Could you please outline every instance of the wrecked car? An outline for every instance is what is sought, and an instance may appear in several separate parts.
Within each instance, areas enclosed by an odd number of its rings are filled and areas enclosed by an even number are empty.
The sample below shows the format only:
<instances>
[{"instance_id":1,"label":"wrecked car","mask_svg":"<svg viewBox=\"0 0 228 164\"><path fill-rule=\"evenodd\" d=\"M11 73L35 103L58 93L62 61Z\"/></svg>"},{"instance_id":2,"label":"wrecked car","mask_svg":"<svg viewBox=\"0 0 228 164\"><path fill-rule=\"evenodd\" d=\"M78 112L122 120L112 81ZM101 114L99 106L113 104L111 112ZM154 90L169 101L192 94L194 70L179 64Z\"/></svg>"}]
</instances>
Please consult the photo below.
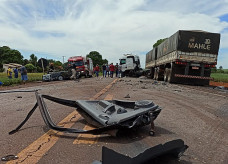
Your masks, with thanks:
<instances>
[{"instance_id":1,"label":"wrecked car","mask_svg":"<svg viewBox=\"0 0 228 164\"><path fill-rule=\"evenodd\" d=\"M70 79L70 78L72 74L71 72L67 71L60 71L58 72L49 72L48 74L44 75L42 75L42 81L50 81L57 80L61 81L66 79Z\"/></svg>"}]
</instances>

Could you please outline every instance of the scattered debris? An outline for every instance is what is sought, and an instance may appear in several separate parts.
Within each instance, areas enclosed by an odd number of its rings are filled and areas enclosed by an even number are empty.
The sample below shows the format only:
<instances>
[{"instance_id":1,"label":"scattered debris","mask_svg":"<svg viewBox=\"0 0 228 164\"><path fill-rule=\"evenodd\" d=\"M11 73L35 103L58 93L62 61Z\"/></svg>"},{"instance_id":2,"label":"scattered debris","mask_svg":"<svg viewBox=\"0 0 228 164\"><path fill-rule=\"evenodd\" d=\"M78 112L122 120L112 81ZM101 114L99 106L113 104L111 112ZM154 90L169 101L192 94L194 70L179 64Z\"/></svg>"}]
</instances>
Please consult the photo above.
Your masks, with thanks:
<instances>
[{"instance_id":1,"label":"scattered debris","mask_svg":"<svg viewBox=\"0 0 228 164\"><path fill-rule=\"evenodd\" d=\"M153 147L146 150L135 157L132 158L128 156L119 153L115 151L104 146L102 148L102 162L96 161L95 161L91 164L117 164L121 163L128 164L133 164L152 163L169 163L174 160L177 161L184 153L187 150L188 146L184 144L184 140L178 139L176 140L170 141L162 145L162 144Z\"/></svg>"},{"instance_id":2,"label":"scattered debris","mask_svg":"<svg viewBox=\"0 0 228 164\"><path fill-rule=\"evenodd\" d=\"M166 82L162 82L162 85L167 85L167 83Z\"/></svg>"},{"instance_id":3,"label":"scattered debris","mask_svg":"<svg viewBox=\"0 0 228 164\"><path fill-rule=\"evenodd\" d=\"M128 94L123 98L130 98L130 95Z\"/></svg>"},{"instance_id":4,"label":"scattered debris","mask_svg":"<svg viewBox=\"0 0 228 164\"><path fill-rule=\"evenodd\" d=\"M227 89L223 86L218 86L213 89L223 90L225 90Z\"/></svg>"},{"instance_id":5,"label":"scattered debris","mask_svg":"<svg viewBox=\"0 0 228 164\"><path fill-rule=\"evenodd\" d=\"M140 76L139 79L149 79L145 76Z\"/></svg>"},{"instance_id":6,"label":"scattered debris","mask_svg":"<svg viewBox=\"0 0 228 164\"><path fill-rule=\"evenodd\" d=\"M148 89L144 86L140 87L143 89Z\"/></svg>"},{"instance_id":7,"label":"scattered debris","mask_svg":"<svg viewBox=\"0 0 228 164\"><path fill-rule=\"evenodd\" d=\"M18 156L14 155L8 155L1 158L2 161L7 161L14 160L18 159Z\"/></svg>"},{"instance_id":8,"label":"scattered debris","mask_svg":"<svg viewBox=\"0 0 228 164\"><path fill-rule=\"evenodd\" d=\"M158 81L155 80L152 84L156 84L154 85L158 84Z\"/></svg>"},{"instance_id":9,"label":"scattered debris","mask_svg":"<svg viewBox=\"0 0 228 164\"><path fill-rule=\"evenodd\" d=\"M125 82L131 82L131 80L125 80Z\"/></svg>"}]
</instances>

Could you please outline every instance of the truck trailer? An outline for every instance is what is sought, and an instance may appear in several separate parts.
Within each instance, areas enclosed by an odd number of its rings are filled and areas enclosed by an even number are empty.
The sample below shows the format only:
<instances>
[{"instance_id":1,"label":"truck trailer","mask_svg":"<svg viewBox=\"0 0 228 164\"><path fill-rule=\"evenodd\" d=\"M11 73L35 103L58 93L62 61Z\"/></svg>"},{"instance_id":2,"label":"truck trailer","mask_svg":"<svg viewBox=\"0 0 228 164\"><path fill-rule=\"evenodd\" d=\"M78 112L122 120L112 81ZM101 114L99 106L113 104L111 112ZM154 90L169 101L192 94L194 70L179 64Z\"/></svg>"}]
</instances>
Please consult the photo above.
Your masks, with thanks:
<instances>
[{"instance_id":1,"label":"truck trailer","mask_svg":"<svg viewBox=\"0 0 228 164\"><path fill-rule=\"evenodd\" d=\"M217 63L217 58L219 49L220 41L220 33L212 33L204 31L196 30L192 31L180 30L162 42L161 44L154 48L146 54L146 69L150 70L148 76L156 80L162 80L173 83L184 83L198 85L209 85L209 81L213 78L210 77L211 72L211 68L215 67Z\"/></svg>"}]
</instances>

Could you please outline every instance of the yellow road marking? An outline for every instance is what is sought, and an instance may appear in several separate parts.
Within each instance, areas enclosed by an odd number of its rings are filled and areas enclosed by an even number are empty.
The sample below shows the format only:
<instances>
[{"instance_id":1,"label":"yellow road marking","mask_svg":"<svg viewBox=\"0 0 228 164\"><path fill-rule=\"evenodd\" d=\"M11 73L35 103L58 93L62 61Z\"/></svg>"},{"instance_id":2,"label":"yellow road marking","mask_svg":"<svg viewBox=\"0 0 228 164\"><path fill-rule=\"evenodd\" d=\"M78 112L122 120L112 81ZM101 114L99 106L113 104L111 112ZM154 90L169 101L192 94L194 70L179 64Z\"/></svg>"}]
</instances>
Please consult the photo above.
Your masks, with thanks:
<instances>
[{"instance_id":1,"label":"yellow road marking","mask_svg":"<svg viewBox=\"0 0 228 164\"><path fill-rule=\"evenodd\" d=\"M17 156L20 157L16 160L7 162L7 164L11 164L22 163L26 164L37 163L48 150L58 141L59 137L56 137L58 136L53 134L57 134L60 135L65 134L61 132L57 132L53 130L49 130L48 132L43 135L27 147L19 153L18 154ZM73 126L77 120L81 117L79 113L76 111L74 111L65 118L60 122L57 124L60 126L64 125L65 128L69 128ZM96 99L106 92L107 92L108 89L112 87L112 86L117 80L116 78L114 81L98 93L92 98L91 99L91 100L95 100Z\"/></svg>"},{"instance_id":2,"label":"yellow road marking","mask_svg":"<svg viewBox=\"0 0 228 164\"><path fill-rule=\"evenodd\" d=\"M49 131L35 141L23 150L16 156L20 157L16 160L7 162L7 164L22 163L29 163L27 164L37 163L44 154L57 142L59 138L56 134L61 135L65 133L61 132L56 132L53 130L49 130ZM64 125L65 128L69 128L75 124L75 120L76 121L81 117L76 110L75 110L65 118L58 124L59 126ZM66 123L68 124L65 124Z\"/></svg>"},{"instance_id":3,"label":"yellow road marking","mask_svg":"<svg viewBox=\"0 0 228 164\"><path fill-rule=\"evenodd\" d=\"M95 144L97 143L100 136L100 135L84 134L79 134L77 138L74 140L73 144ZM95 128L93 127L88 124L82 129L85 130L91 130ZM113 99L113 95L108 94L105 98L104 100L111 100Z\"/></svg>"}]
</instances>

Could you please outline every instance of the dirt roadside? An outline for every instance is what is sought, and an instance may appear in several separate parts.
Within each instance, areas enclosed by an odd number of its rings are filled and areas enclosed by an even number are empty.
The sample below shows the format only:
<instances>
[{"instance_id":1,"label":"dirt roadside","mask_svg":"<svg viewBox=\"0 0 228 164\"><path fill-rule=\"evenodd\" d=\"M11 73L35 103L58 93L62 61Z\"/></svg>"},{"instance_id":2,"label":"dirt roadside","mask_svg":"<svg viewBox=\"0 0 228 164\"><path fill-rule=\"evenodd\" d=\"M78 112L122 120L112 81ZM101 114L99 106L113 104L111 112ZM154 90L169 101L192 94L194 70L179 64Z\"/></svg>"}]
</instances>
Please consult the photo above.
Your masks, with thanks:
<instances>
[{"instance_id":1,"label":"dirt roadside","mask_svg":"<svg viewBox=\"0 0 228 164\"><path fill-rule=\"evenodd\" d=\"M39 163L77 163L78 159L82 163L90 163L94 160L101 160L101 146L106 146L116 151L133 157L148 148L177 138L183 139L189 148L185 154L181 159L180 163L228 163L228 139L228 97L227 92L210 90L203 90L203 92L197 87L193 90L187 86L170 84L141 78L122 78L111 88L97 99L104 99L107 94L113 95L113 99L130 100L141 100L146 99L153 100L155 103L163 108L161 113L155 121L156 131L156 135L153 137L148 136L148 127L143 128L130 134L122 138L104 137L99 137L98 143L91 145L71 145L76 136L61 137L60 141L49 151L42 157ZM0 95L1 101L0 115L1 131L0 138L1 147L0 156L11 153L18 153L44 133L44 124L39 112L35 114L25 127L25 129L14 135L9 136L7 133L18 125L18 124L26 115L28 111L34 104L34 95L29 93L27 96L23 95L22 98L18 98L20 94L17 93L13 94L8 94ZM68 81L58 82L31 84L27 84L28 89L42 89L41 93L68 99L88 99L101 90L110 83L113 79L98 79L93 78L89 79L83 79L79 82ZM56 106L50 102L51 107L55 110L53 117L58 123L63 117L62 106ZM78 126L84 126L82 119ZM131 98L124 98L128 93ZM16 99L9 104L9 99ZM68 108L64 108L67 115ZM21 87L16 87L11 89L17 89ZM21 101L27 103L20 103Z\"/></svg>"}]
</instances>

